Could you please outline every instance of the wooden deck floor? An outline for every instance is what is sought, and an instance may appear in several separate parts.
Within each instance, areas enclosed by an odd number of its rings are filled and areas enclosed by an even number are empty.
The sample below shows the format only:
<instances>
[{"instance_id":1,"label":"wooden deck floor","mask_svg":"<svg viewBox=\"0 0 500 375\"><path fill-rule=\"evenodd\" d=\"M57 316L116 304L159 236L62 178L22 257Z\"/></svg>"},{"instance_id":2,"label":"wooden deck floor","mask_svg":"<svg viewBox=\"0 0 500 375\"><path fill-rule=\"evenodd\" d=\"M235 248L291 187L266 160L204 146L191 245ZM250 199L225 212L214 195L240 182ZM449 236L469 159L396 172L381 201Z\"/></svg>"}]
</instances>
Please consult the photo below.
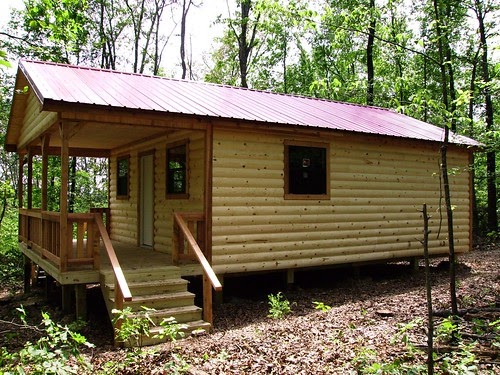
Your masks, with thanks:
<instances>
[{"instance_id":1,"label":"wooden deck floor","mask_svg":"<svg viewBox=\"0 0 500 375\"><path fill-rule=\"evenodd\" d=\"M153 269L168 267L173 266L171 254L155 251L151 248L141 247L113 241L113 246L121 267L125 272L128 270ZM179 266L181 269L181 276L197 275L201 275L201 266L194 264L184 264ZM101 261L102 268L106 268L110 267L109 261L107 257L104 253L105 251L103 247L101 249L101 254L103 254Z\"/></svg>"},{"instance_id":2,"label":"wooden deck floor","mask_svg":"<svg viewBox=\"0 0 500 375\"><path fill-rule=\"evenodd\" d=\"M145 248L119 242L113 241L113 247L116 253L120 265L123 270L135 270L143 268L156 268L172 266L171 254L162 253L149 248ZM103 268L110 267L109 260L106 255L104 247L101 245L101 263Z\"/></svg>"}]
</instances>

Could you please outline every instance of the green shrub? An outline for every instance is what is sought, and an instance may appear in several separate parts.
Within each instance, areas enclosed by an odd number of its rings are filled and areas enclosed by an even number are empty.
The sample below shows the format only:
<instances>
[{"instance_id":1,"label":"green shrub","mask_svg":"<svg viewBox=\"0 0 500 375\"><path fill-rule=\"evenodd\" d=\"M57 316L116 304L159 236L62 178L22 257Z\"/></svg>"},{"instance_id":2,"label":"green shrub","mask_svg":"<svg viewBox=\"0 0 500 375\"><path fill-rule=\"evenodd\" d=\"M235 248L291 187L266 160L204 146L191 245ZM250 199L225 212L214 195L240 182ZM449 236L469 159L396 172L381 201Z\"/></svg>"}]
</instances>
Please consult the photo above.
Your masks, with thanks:
<instances>
[{"instance_id":1,"label":"green shrub","mask_svg":"<svg viewBox=\"0 0 500 375\"><path fill-rule=\"evenodd\" d=\"M315 309L319 310L323 312L327 312L327 311L331 310L331 306L325 304L325 303L317 301L313 301L313 306L314 304Z\"/></svg>"},{"instance_id":2,"label":"green shrub","mask_svg":"<svg viewBox=\"0 0 500 375\"><path fill-rule=\"evenodd\" d=\"M5 348L0 348L0 373L5 374L56 374L60 375L71 374L78 374L90 369L90 365L80 353L81 346L93 347L84 336L71 330L66 326L55 323L50 317L48 313L42 312L42 317L43 333L36 343L26 342L23 348L18 353L11 353ZM21 313L20 319L26 326L26 316L23 306L17 310Z\"/></svg>"},{"instance_id":3,"label":"green shrub","mask_svg":"<svg viewBox=\"0 0 500 375\"><path fill-rule=\"evenodd\" d=\"M150 331L150 326L154 324L149 315L149 313L154 310L143 306L143 311L137 312L132 312L131 308L128 307L122 310L113 309L112 312L114 314L113 323L115 327L115 337L118 342L127 343L132 347L138 346L139 348L142 347L142 339L144 336L149 337ZM119 326L116 325L120 322Z\"/></svg>"},{"instance_id":4,"label":"green shrub","mask_svg":"<svg viewBox=\"0 0 500 375\"><path fill-rule=\"evenodd\" d=\"M290 302L283 296L281 292L279 292L275 295L272 294L268 295L268 303L270 307L268 316L276 319L280 319L291 312Z\"/></svg>"}]
</instances>

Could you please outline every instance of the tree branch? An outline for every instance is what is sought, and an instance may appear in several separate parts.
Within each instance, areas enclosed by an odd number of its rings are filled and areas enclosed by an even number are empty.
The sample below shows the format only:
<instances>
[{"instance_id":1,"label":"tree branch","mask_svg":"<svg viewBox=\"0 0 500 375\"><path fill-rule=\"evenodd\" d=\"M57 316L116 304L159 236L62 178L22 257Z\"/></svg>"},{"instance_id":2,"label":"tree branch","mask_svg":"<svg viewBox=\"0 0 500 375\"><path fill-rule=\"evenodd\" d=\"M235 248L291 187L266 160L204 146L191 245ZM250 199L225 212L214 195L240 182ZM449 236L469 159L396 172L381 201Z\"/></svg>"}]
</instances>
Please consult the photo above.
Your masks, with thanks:
<instances>
[{"instance_id":1,"label":"tree branch","mask_svg":"<svg viewBox=\"0 0 500 375\"><path fill-rule=\"evenodd\" d=\"M26 43L31 46L35 46L34 47L38 46L37 44L32 42L27 39L27 35L26 37L21 37L4 32L0 31L0 35L2 35L12 39L19 40Z\"/></svg>"}]
</instances>

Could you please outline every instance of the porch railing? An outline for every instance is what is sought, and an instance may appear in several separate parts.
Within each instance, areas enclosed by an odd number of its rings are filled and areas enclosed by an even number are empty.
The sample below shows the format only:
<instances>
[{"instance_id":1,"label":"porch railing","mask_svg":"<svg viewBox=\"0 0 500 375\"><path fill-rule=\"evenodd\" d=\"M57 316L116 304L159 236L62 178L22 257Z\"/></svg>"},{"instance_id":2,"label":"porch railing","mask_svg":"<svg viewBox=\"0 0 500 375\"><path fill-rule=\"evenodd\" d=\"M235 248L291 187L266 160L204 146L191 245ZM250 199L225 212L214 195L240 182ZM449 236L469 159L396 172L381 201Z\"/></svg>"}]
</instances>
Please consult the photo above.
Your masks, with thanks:
<instances>
[{"instance_id":1,"label":"porch railing","mask_svg":"<svg viewBox=\"0 0 500 375\"><path fill-rule=\"evenodd\" d=\"M62 271L70 269L97 269L99 260L99 238L95 221L95 215L91 213L68 213L67 236L66 234L67 242L66 246L61 246L61 235L60 214L56 212L43 211L35 209L19 209L20 219L19 237L20 241L24 242L41 257L49 260Z\"/></svg>"},{"instance_id":2,"label":"porch railing","mask_svg":"<svg viewBox=\"0 0 500 375\"><path fill-rule=\"evenodd\" d=\"M109 237L109 208L92 208L90 213L68 213L67 228L67 246L61 246L61 236L60 213L56 212L42 211L38 209L19 209L20 220L19 233L19 240L23 242L43 259L47 259L61 271L90 269L95 270L100 269L100 240L102 239L107 256L110 261L115 278L115 301L117 309L123 309L123 301L132 301L132 296L115 252ZM106 220L106 226L103 221L103 215Z\"/></svg>"},{"instance_id":3,"label":"porch railing","mask_svg":"<svg viewBox=\"0 0 500 375\"><path fill-rule=\"evenodd\" d=\"M115 279L115 308L122 311L124 306L124 301L132 301L132 295L115 252L107 231L100 215L95 215L96 224L100 235L103 241L106 252L111 264ZM116 325L118 329L122 321L118 321Z\"/></svg>"},{"instance_id":4,"label":"porch railing","mask_svg":"<svg viewBox=\"0 0 500 375\"><path fill-rule=\"evenodd\" d=\"M174 231L173 260L174 264L178 264L180 260L189 259L196 259L201 266L203 273L203 289L204 293L203 304L204 319L212 324L211 286L216 291L222 291L222 285L200 247L200 244L204 244L204 217L203 213L174 213ZM198 240L192 234L196 232ZM207 296L210 292L210 298Z\"/></svg>"}]
</instances>

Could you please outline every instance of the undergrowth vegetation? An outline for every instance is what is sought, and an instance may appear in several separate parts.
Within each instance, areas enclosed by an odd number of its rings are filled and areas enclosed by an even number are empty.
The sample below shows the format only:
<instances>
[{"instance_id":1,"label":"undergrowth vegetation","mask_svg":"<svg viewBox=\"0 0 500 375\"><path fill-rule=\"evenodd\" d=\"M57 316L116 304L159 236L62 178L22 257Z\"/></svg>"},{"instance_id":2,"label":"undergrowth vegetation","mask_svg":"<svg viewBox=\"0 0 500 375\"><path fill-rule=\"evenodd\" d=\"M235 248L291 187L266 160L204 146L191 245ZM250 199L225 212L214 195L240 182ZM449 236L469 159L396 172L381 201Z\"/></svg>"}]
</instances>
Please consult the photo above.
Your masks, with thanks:
<instances>
[{"instance_id":1,"label":"undergrowth vegetation","mask_svg":"<svg viewBox=\"0 0 500 375\"><path fill-rule=\"evenodd\" d=\"M62 323L52 319L52 313L41 312L41 322L37 321L32 302L29 320L27 309L21 305L8 321L0 320L0 330L4 338L0 347L0 374L107 374L144 374L154 372L161 374L178 374L195 373L199 369L211 373L244 373L237 365L246 355L247 364L258 366L263 362L276 373L292 374L290 369L280 372L286 365L286 361L299 361L298 356L311 354L303 349L312 350L312 359L320 358L321 354L314 353L315 348L326 356L348 358L339 366L324 367L324 373L373 374L427 374L426 326L421 311L395 318L380 318L372 304L378 305L377 299L366 298L365 302L350 308L351 314L345 319L339 309L343 302L337 302L332 291L321 290L320 294L297 293L287 290L287 297L281 292L267 295L267 303L263 301L257 316L252 315L258 322L244 318L245 332L229 326L213 335L179 341L186 327L171 318L158 323L154 335L149 329L155 326L152 317L154 310L146 308L134 313L129 309L115 310L115 323L121 322L115 332L116 341L122 343L125 348L95 347L82 332L91 332L85 322ZM436 374L495 374L498 367L487 367L484 363L497 363L500 351L500 321L495 298L498 294L494 283L479 287L476 281L463 290L465 280L460 283L461 291L469 291L460 295L462 314L457 317L435 317L434 344L434 368ZM6 262L1 265L2 281L9 280L19 284L22 266L22 258L16 249L0 254ZM381 340L370 341L370 327L382 323L385 329L371 332L389 332L384 345L380 345ZM318 344L299 346L284 357L277 356L280 350L287 353L295 339L301 342L323 338ZM168 344L145 346L145 339L151 336L163 337ZM217 345L209 336L223 337L227 335L228 339ZM285 343L283 348L276 347L281 340ZM309 362L298 362L298 366L307 366ZM301 301L297 296L305 297L307 301ZM19 344L6 345L11 340ZM245 309L251 309L250 304L245 304ZM381 307L387 308L387 299ZM489 263L484 269L496 263ZM393 306L393 312L400 311ZM22 301L21 296L15 301Z\"/></svg>"}]
</instances>

